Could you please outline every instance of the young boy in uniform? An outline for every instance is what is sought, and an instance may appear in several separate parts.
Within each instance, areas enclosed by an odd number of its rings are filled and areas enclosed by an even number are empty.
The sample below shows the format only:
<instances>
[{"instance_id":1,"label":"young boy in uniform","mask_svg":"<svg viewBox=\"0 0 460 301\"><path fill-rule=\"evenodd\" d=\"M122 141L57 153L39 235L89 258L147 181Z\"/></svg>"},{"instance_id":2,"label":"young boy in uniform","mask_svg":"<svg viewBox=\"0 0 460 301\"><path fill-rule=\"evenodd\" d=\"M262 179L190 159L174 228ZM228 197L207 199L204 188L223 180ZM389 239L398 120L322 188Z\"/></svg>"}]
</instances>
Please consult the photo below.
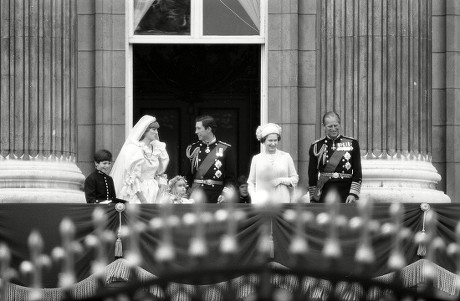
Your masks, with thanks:
<instances>
[{"instance_id":1,"label":"young boy in uniform","mask_svg":"<svg viewBox=\"0 0 460 301\"><path fill-rule=\"evenodd\" d=\"M112 161L112 154L108 150L102 149L95 152L94 158L96 170L86 178L84 185L85 196L87 203L96 203L107 202L112 200L116 198L116 194L113 179L109 174L111 169Z\"/></svg>"}]
</instances>

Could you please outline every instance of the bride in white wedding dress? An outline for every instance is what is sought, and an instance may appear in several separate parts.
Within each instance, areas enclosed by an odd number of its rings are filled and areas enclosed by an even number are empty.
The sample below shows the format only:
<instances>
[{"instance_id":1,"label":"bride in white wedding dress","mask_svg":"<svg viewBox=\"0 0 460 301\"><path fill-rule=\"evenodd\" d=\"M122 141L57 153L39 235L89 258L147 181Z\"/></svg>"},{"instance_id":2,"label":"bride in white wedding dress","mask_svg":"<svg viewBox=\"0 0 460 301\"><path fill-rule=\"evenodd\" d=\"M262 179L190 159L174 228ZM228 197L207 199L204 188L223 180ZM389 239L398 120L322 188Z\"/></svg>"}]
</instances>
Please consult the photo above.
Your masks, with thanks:
<instances>
[{"instance_id":1,"label":"bride in white wedding dress","mask_svg":"<svg viewBox=\"0 0 460 301\"><path fill-rule=\"evenodd\" d=\"M157 203L162 192L166 189L167 183L167 178L162 175L166 169L169 162L169 156L166 150L166 144L159 141L158 131L159 125L155 117L147 115L144 115L136 124L130 132L118 156L112 169L111 175L114 181L117 197L125 200L131 203Z\"/></svg>"}]
</instances>

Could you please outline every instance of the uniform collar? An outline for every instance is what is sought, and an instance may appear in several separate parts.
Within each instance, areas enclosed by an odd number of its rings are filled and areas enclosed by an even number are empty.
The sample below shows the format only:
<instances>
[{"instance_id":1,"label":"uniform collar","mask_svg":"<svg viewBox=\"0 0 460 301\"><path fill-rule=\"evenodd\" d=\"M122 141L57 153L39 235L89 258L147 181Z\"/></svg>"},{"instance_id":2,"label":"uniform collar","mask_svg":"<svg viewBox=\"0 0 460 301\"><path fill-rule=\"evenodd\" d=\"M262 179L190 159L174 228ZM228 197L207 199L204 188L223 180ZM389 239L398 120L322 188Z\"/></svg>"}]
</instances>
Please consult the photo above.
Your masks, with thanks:
<instances>
[{"instance_id":1,"label":"uniform collar","mask_svg":"<svg viewBox=\"0 0 460 301\"><path fill-rule=\"evenodd\" d=\"M341 138L343 136L340 134L335 138L334 139L326 135L325 139L328 140L335 141Z\"/></svg>"},{"instance_id":2,"label":"uniform collar","mask_svg":"<svg viewBox=\"0 0 460 301\"><path fill-rule=\"evenodd\" d=\"M209 145L207 146L214 144L212 143L216 143L217 140L215 136L214 136L212 140L210 142L206 142L202 141L204 143L202 144Z\"/></svg>"}]
</instances>

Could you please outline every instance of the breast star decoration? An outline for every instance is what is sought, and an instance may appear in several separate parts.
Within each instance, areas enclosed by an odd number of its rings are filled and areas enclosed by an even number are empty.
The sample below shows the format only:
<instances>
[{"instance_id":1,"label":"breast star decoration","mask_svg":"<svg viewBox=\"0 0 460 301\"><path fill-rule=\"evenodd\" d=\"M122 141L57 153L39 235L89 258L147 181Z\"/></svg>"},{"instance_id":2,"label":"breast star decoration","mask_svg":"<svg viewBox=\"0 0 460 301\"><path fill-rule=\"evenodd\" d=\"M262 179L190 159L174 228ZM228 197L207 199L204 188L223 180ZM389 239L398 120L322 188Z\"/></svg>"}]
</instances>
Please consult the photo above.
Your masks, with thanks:
<instances>
[{"instance_id":1,"label":"breast star decoration","mask_svg":"<svg viewBox=\"0 0 460 301\"><path fill-rule=\"evenodd\" d=\"M217 168L219 169L222 165L222 162L220 160L216 160L214 164L216 167Z\"/></svg>"}]
</instances>

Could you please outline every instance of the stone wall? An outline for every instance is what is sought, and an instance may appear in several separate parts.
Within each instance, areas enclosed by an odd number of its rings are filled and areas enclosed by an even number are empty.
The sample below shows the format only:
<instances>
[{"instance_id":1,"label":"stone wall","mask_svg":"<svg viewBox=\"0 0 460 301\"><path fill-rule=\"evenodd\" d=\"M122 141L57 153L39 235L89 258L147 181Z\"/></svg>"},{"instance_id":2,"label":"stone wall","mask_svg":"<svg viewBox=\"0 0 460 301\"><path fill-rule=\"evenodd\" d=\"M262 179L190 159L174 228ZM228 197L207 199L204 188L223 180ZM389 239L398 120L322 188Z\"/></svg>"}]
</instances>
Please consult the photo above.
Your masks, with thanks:
<instances>
[{"instance_id":1,"label":"stone wall","mask_svg":"<svg viewBox=\"0 0 460 301\"><path fill-rule=\"evenodd\" d=\"M317 38L318 21L317 14L317 0L308 0L306 1L299 1L299 62L298 68L299 80L299 105L298 118L299 140L299 153L298 172L301 176L300 185L305 188L308 186L308 166L309 156L308 152L311 143L318 139L322 132L316 126L319 116L319 107L317 104L318 97L317 80L317 48L318 50Z\"/></svg>"},{"instance_id":2,"label":"stone wall","mask_svg":"<svg viewBox=\"0 0 460 301\"><path fill-rule=\"evenodd\" d=\"M267 35L268 57L268 122L278 123L283 129L280 148L290 153L296 165L299 158L298 114L299 110L298 93L298 70L299 54L298 50L299 32L298 0L287 0L283 1L271 0L268 3L268 28Z\"/></svg>"},{"instance_id":3,"label":"stone wall","mask_svg":"<svg viewBox=\"0 0 460 301\"><path fill-rule=\"evenodd\" d=\"M309 145L323 134L319 119L321 115L318 64L319 38L319 27L318 8L322 1L314 0L268 0L268 36L267 40L268 54L268 121L279 123L283 127L284 133L280 148L292 154L301 179L300 186L306 188L307 184L308 151ZM78 78L77 101L78 165L86 176L93 168L93 152L100 148L106 148L112 151L115 157L124 139L125 123L125 2L121 0L108 0L102 1L78 0ZM460 188L456 188L456 179L460 177L460 152L456 151L460 147L459 128L460 123L459 102L460 54L459 37L459 2L454 0L432 1L432 104L431 151L433 163L442 179L436 188L446 191L453 200L460 199Z\"/></svg>"},{"instance_id":4,"label":"stone wall","mask_svg":"<svg viewBox=\"0 0 460 301\"><path fill-rule=\"evenodd\" d=\"M78 111L77 115L78 133L78 164L84 174L88 175L94 168L93 157L95 151L102 148L110 150L115 158L124 141L125 125L125 1L121 0L100 1L88 0L78 0L78 86L77 91Z\"/></svg>"},{"instance_id":5,"label":"stone wall","mask_svg":"<svg viewBox=\"0 0 460 301\"><path fill-rule=\"evenodd\" d=\"M456 202L460 202L460 105L460 1L454 0L445 0L445 50L445 54L439 53L440 59L439 64L445 64L444 73L436 74L436 79L439 80L440 86L444 83L445 91L445 97L446 137L444 141L437 142L444 147L438 150L441 154L446 156L446 191ZM437 4L442 9L444 0ZM434 6L438 1L433 1Z\"/></svg>"}]
</instances>

